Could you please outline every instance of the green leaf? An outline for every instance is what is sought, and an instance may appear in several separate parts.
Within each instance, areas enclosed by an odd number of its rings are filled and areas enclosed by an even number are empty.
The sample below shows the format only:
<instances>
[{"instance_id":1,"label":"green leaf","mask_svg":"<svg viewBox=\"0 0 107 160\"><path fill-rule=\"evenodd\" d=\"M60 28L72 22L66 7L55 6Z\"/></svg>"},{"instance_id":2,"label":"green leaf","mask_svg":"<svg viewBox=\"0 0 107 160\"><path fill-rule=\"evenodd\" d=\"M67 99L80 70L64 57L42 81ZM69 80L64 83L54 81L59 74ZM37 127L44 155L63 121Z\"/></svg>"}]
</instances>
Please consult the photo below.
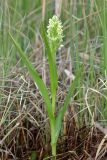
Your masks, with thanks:
<instances>
[{"instance_id":1,"label":"green leaf","mask_svg":"<svg viewBox=\"0 0 107 160\"><path fill-rule=\"evenodd\" d=\"M42 24L41 29L42 35L46 49L48 58L49 65L50 71L50 76L51 90L52 99L54 102L52 103L54 103L52 107L53 111L54 114L55 110L55 105L56 93L58 82L57 70L56 63L56 55L55 57L53 56L57 54L53 53L53 51L49 44L49 41L47 36L45 30L43 23Z\"/></svg>"},{"instance_id":2,"label":"green leaf","mask_svg":"<svg viewBox=\"0 0 107 160\"><path fill-rule=\"evenodd\" d=\"M9 35L17 49L24 63L28 69L30 74L35 82L37 86L38 87L41 94L44 99L45 105L46 105L46 109L48 113L48 114L50 121L53 117L52 110L51 102L48 94L48 91L43 81L40 77L38 73L34 68L30 62L27 56L26 57L26 53L23 52L19 45L14 39L10 33L9 34Z\"/></svg>"},{"instance_id":3,"label":"green leaf","mask_svg":"<svg viewBox=\"0 0 107 160\"><path fill-rule=\"evenodd\" d=\"M56 119L56 124L55 122L56 126L56 128L55 126L56 130L55 139L54 138L55 142L56 143L59 136L60 131L61 129L62 121L64 117L64 115L67 110L67 108L71 100L72 94L73 96L74 90L75 90L77 86L79 81L80 81L82 69L80 69L80 70L76 76L75 80L72 82L71 81L71 85L70 85L68 93L65 99L64 104L61 108Z\"/></svg>"}]
</instances>

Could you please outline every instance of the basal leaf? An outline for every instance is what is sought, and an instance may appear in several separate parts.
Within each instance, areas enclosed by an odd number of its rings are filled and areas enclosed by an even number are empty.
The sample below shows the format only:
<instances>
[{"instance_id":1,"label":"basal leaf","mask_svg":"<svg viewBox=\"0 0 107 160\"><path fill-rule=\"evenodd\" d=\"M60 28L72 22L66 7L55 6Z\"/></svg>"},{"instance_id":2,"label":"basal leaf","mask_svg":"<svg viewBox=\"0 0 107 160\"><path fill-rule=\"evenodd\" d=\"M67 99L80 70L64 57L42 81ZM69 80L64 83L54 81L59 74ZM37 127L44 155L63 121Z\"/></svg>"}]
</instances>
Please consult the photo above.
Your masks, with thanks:
<instances>
[{"instance_id":1,"label":"basal leaf","mask_svg":"<svg viewBox=\"0 0 107 160\"><path fill-rule=\"evenodd\" d=\"M80 83L81 73L82 69L80 69L80 70L76 76L76 77L72 83L71 81L71 85L70 85L68 93L65 99L64 104L61 108L56 119L56 124L55 122L56 126L55 129L56 127L55 141L56 142L57 142L57 138L58 139L62 124L62 121L64 117L64 115L67 110L67 108L71 100L72 94L73 96L74 91L76 88L78 84L79 81Z\"/></svg>"},{"instance_id":2,"label":"basal leaf","mask_svg":"<svg viewBox=\"0 0 107 160\"><path fill-rule=\"evenodd\" d=\"M9 32L10 37L12 40L18 51L18 52L20 55L24 63L28 69L31 76L35 82L41 94L44 99L45 105L46 105L46 109L48 113L49 118L51 119L53 118L52 109L51 103L48 93L48 91L43 81L40 77L38 73L34 68L30 62L27 56L26 57L26 53L23 52L19 45L14 39L10 33Z\"/></svg>"},{"instance_id":3,"label":"basal leaf","mask_svg":"<svg viewBox=\"0 0 107 160\"><path fill-rule=\"evenodd\" d=\"M49 41L46 34L45 29L43 23L42 25L42 29L41 27L42 35L46 49L48 58L49 65L50 71L50 75L51 89L52 98L55 98L56 97L56 93L58 82L57 69L56 64L56 60L54 56L53 57L54 54L51 48L50 49ZM54 109L53 113L55 111L55 107Z\"/></svg>"}]
</instances>

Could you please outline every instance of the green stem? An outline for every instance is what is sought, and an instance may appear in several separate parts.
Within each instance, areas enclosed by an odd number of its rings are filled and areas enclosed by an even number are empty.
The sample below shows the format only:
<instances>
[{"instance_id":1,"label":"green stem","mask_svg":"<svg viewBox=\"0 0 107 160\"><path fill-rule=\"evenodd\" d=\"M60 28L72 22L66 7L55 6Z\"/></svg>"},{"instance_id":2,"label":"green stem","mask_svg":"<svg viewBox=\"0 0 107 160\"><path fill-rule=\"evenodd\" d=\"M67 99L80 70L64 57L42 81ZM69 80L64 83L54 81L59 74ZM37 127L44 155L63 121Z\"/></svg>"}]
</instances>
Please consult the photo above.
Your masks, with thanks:
<instances>
[{"instance_id":1,"label":"green stem","mask_svg":"<svg viewBox=\"0 0 107 160\"><path fill-rule=\"evenodd\" d=\"M53 94L52 101L52 110L54 116L55 110L55 103L56 99L54 95Z\"/></svg>"},{"instance_id":2,"label":"green stem","mask_svg":"<svg viewBox=\"0 0 107 160\"><path fill-rule=\"evenodd\" d=\"M56 160L56 148L55 135L55 116L53 120L52 119L50 124L51 126L51 142L52 152L52 156L54 156L52 159L52 160Z\"/></svg>"},{"instance_id":3,"label":"green stem","mask_svg":"<svg viewBox=\"0 0 107 160\"><path fill-rule=\"evenodd\" d=\"M53 160L56 160L56 143L52 144L52 156L55 156L51 159Z\"/></svg>"}]
</instances>

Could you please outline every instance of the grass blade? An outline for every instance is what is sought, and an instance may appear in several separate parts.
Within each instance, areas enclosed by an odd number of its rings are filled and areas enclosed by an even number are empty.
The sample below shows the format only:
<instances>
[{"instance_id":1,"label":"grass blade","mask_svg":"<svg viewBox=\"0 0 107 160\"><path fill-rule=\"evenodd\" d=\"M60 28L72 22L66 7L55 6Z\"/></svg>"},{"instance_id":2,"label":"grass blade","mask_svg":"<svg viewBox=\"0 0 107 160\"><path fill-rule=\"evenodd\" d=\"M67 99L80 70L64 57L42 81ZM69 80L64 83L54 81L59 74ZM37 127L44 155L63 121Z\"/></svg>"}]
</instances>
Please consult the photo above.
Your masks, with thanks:
<instances>
[{"instance_id":1,"label":"grass blade","mask_svg":"<svg viewBox=\"0 0 107 160\"><path fill-rule=\"evenodd\" d=\"M73 95L75 89L78 84L79 80L80 82L81 73L82 69L80 69L80 70L77 74L75 79L71 84L67 95L65 99L64 104L60 110L56 119L56 128L55 143L56 143L59 136L60 131L61 129L61 125L64 115L67 110L67 108L71 100L71 96Z\"/></svg>"},{"instance_id":2,"label":"grass blade","mask_svg":"<svg viewBox=\"0 0 107 160\"><path fill-rule=\"evenodd\" d=\"M103 5L103 44L104 42L103 47L104 60L104 64L105 74L107 77L107 1L104 0Z\"/></svg>"},{"instance_id":3,"label":"grass blade","mask_svg":"<svg viewBox=\"0 0 107 160\"><path fill-rule=\"evenodd\" d=\"M19 45L14 39L10 33L9 32L10 38L11 38L19 53L22 58L22 59L24 63L28 69L30 74L35 82L37 86L38 87L41 94L44 99L45 105L46 105L46 109L48 113L48 115L50 119L53 118L52 111L52 109L50 99L48 93L48 91L43 81L40 77L38 73L34 68L30 62L28 58L24 52L22 50Z\"/></svg>"},{"instance_id":4,"label":"grass blade","mask_svg":"<svg viewBox=\"0 0 107 160\"><path fill-rule=\"evenodd\" d=\"M53 56L53 54L56 54L54 53L53 53L51 48L50 47L49 43L45 30L44 26L42 23L42 28L41 28L43 40L44 40L45 45L47 52L48 59L50 71L50 75L51 89L52 98L53 102L52 101L53 105L52 103L53 115L55 111L55 105L56 93L58 82L57 70L56 66L56 62L54 61L56 61Z\"/></svg>"}]
</instances>

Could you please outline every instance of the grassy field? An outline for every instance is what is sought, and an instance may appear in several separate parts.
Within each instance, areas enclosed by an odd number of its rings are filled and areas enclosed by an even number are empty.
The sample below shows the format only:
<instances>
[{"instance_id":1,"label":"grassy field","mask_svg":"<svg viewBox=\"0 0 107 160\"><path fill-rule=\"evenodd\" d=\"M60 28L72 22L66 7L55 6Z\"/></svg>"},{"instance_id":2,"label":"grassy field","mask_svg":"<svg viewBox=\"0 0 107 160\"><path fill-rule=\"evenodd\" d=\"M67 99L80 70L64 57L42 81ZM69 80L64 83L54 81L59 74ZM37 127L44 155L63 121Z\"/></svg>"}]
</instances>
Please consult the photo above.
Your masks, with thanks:
<instances>
[{"instance_id":1,"label":"grassy field","mask_svg":"<svg viewBox=\"0 0 107 160\"><path fill-rule=\"evenodd\" d=\"M38 72L47 87L48 92L51 98L51 93L48 61L46 56L47 52L45 48L41 30L41 25L43 21L46 28L49 20L55 14L62 20L64 38L63 36L62 48L57 49L56 61L58 76L58 86L56 100L56 111L54 114L56 118L59 111L63 105L64 101L69 89L70 84L72 85L81 69L81 73L77 83L74 85L73 92L69 105L64 115L60 133L57 144L57 154L56 159L67 160L107 160L107 126L107 68L107 0L101 0L39 0L0 0L0 160L43 160L53 159L51 152L51 142L49 116L47 116L44 99L42 97L36 84L33 80L20 56L18 51L9 35L10 32L14 39L25 53L31 63Z\"/></svg>"}]
</instances>

